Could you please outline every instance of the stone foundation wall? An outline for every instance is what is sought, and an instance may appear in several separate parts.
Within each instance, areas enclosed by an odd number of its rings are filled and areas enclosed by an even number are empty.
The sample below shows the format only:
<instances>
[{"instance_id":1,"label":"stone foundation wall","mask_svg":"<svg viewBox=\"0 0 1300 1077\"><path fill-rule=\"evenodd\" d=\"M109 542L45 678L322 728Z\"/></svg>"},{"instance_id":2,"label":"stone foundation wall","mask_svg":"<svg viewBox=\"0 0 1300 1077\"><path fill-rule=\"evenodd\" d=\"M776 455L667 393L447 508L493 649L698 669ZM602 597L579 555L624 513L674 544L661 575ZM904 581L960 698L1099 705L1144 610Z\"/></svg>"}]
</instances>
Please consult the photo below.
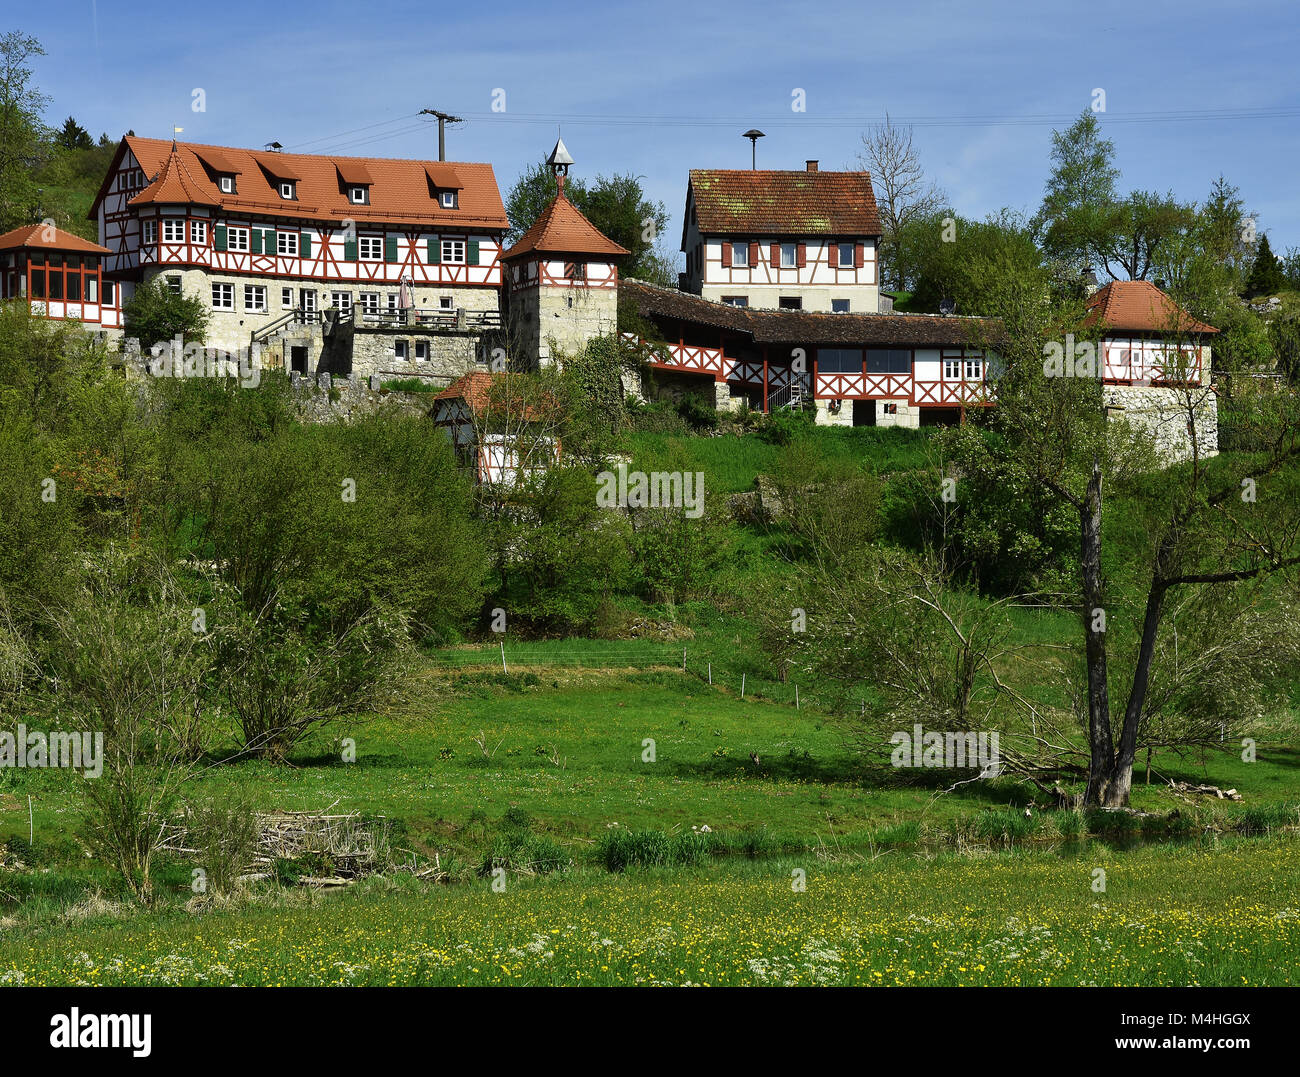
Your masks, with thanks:
<instances>
[{"instance_id":1,"label":"stone foundation wall","mask_svg":"<svg viewBox=\"0 0 1300 1077\"><path fill-rule=\"evenodd\" d=\"M1106 385L1103 389L1103 399L1109 419L1124 421L1152 436L1156 451L1165 461L1176 462L1190 458L1193 427L1200 456L1213 456L1218 454L1218 430L1217 397L1208 387L1193 387L1189 390L1162 387L1118 386ZM1189 392L1192 417L1189 421Z\"/></svg>"},{"instance_id":2,"label":"stone foundation wall","mask_svg":"<svg viewBox=\"0 0 1300 1077\"><path fill-rule=\"evenodd\" d=\"M829 400L815 400L815 424L819 426L853 426L853 414L852 401L848 400L841 401L838 411L831 411Z\"/></svg>"},{"instance_id":3,"label":"stone foundation wall","mask_svg":"<svg viewBox=\"0 0 1300 1077\"><path fill-rule=\"evenodd\" d=\"M877 426L915 429L920 427L920 407L909 403L908 398L897 398L898 399L878 400L874 401L875 411L875 421ZM886 412L886 404L896 405L896 411L892 414Z\"/></svg>"}]
</instances>

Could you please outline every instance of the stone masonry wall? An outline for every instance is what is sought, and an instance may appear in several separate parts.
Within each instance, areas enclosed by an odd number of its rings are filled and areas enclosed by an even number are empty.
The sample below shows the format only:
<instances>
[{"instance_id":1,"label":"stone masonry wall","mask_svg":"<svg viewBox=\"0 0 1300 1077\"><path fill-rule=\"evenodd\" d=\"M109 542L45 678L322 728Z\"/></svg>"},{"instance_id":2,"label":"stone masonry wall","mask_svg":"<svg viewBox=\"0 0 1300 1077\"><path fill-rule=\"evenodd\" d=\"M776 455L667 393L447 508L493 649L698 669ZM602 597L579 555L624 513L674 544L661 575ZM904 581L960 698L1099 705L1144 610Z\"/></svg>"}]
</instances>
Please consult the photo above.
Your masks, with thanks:
<instances>
[{"instance_id":1,"label":"stone masonry wall","mask_svg":"<svg viewBox=\"0 0 1300 1077\"><path fill-rule=\"evenodd\" d=\"M1105 385L1103 397L1109 419L1125 421L1153 436L1157 453L1169 463L1189 459L1191 452L1188 391L1175 388ZM1217 397L1209 387L1194 387L1190 389L1194 427L1199 451L1202 456L1218 455L1218 437Z\"/></svg>"}]
</instances>

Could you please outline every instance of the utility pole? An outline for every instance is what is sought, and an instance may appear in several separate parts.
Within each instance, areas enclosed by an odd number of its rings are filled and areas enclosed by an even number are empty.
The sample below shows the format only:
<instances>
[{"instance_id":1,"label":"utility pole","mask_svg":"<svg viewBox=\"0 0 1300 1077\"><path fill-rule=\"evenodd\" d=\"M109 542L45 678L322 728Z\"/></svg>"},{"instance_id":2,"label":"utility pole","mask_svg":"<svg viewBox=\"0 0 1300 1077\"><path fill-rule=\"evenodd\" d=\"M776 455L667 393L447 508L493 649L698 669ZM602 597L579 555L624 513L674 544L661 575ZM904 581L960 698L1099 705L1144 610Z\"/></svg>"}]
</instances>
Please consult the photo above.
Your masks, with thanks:
<instances>
[{"instance_id":1,"label":"utility pole","mask_svg":"<svg viewBox=\"0 0 1300 1077\"><path fill-rule=\"evenodd\" d=\"M431 115L437 118L438 122L438 161L445 161L445 126L447 122L456 123L463 122L462 118L437 110L425 108L421 110L421 115Z\"/></svg>"}]
</instances>

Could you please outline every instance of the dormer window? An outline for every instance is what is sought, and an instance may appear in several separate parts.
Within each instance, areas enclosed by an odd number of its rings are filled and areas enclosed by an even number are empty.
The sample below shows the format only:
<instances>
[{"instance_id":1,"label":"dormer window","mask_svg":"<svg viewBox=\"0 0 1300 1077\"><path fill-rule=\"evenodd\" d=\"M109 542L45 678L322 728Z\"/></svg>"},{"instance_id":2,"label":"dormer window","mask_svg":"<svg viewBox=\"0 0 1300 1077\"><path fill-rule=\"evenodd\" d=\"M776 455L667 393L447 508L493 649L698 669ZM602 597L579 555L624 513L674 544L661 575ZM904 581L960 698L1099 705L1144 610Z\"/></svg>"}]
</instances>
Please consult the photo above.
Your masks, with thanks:
<instances>
[{"instance_id":1,"label":"dormer window","mask_svg":"<svg viewBox=\"0 0 1300 1077\"><path fill-rule=\"evenodd\" d=\"M221 192L228 194L234 193L235 189L235 179L233 175L224 174L219 177L219 187Z\"/></svg>"},{"instance_id":2,"label":"dormer window","mask_svg":"<svg viewBox=\"0 0 1300 1077\"><path fill-rule=\"evenodd\" d=\"M457 192L453 190L440 191L440 204L443 209L454 209L458 208L458 203Z\"/></svg>"},{"instance_id":3,"label":"dormer window","mask_svg":"<svg viewBox=\"0 0 1300 1077\"><path fill-rule=\"evenodd\" d=\"M282 199L288 200L292 200L296 198L295 182L291 181L280 181L279 186L279 192Z\"/></svg>"},{"instance_id":4,"label":"dormer window","mask_svg":"<svg viewBox=\"0 0 1300 1077\"><path fill-rule=\"evenodd\" d=\"M359 185L354 185L349 188L349 198L351 203L361 205L369 204L368 187Z\"/></svg>"}]
</instances>

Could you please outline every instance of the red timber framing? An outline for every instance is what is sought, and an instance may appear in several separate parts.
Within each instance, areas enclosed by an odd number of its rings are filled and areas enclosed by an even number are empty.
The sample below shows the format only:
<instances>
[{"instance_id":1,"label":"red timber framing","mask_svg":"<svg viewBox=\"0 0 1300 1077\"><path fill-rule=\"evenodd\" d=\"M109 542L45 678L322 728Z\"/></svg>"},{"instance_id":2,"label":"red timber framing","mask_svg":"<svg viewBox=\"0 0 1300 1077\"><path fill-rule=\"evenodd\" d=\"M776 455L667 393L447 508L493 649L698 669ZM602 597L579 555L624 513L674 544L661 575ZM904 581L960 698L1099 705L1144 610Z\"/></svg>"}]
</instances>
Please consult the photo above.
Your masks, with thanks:
<instances>
[{"instance_id":1,"label":"red timber framing","mask_svg":"<svg viewBox=\"0 0 1300 1077\"><path fill-rule=\"evenodd\" d=\"M1200 344L1178 345L1157 337L1135 336L1117 339L1108 338L1101 344L1104 364L1102 375L1105 383L1119 385L1160 386L1200 385L1202 373L1202 353Z\"/></svg>"},{"instance_id":2,"label":"red timber framing","mask_svg":"<svg viewBox=\"0 0 1300 1077\"><path fill-rule=\"evenodd\" d=\"M143 270L188 269L265 279L266 284L310 282L322 285L399 285L406 278L413 286L500 289L502 279L500 255L506 220L501 211L499 229L492 218L499 200L489 166L459 164L451 167L475 170L476 182L491 193L472 216L460 221L448 219L431 194L428 208L408 200L394 207L397 215L388 220L373 204L334 206L320 191L303 201L283 202L250 189L246 168L235 192L221 192L192 160L187 166L189 202L168 202L173 194L135 202L158 182L158 161L143 166L134 153L135 142L150 146L154 140L124 140L99 192L92 212L108 254L104 256L104 273L109 279L140 280ZM377 258L361 259L360 237L377 239ZM421 162L375 161L374 166L408 171ZM443 260L443 242L456 241L459 261ZM325 159L285 154L285 166L297 168L295 161ZM204 162L209 148L181 147L182 154L197 153ZM229 241L233 232L248 239L237 248ZM296 236L280 254L280 236ZM224 156L246 154L250 151L228 150ZM396 183L378 176L375 183Z\"/></svg>"},{"instance_id":3,"label":"red timber framing","mask_svg":"<svg viewBox=\"0 0 1300 1077\"><path fill-rule=\"evenodd\" d=\"M791 363L774 364L767 344L762 347L761 358L739 359L726 355L723 346L714 348L680 342L667 345L668 361L651 362L655 369L712 376L715 381L761 390L764 410L768 407L770 393L786 388L796 379L819 400L903 400L920 407L985 407L995 403L994 389L987 379L987 357L982 349L967 347L935 348L939 361L929 360L918 367L915 349L893 349L909 353L909 373L868 373L865 349L859 370L826 372L818 370L815 349L803 349L812 354L811 372L794 373ZM923 375L933 369L934 376Z\"/></svg>"}]
</instances>

